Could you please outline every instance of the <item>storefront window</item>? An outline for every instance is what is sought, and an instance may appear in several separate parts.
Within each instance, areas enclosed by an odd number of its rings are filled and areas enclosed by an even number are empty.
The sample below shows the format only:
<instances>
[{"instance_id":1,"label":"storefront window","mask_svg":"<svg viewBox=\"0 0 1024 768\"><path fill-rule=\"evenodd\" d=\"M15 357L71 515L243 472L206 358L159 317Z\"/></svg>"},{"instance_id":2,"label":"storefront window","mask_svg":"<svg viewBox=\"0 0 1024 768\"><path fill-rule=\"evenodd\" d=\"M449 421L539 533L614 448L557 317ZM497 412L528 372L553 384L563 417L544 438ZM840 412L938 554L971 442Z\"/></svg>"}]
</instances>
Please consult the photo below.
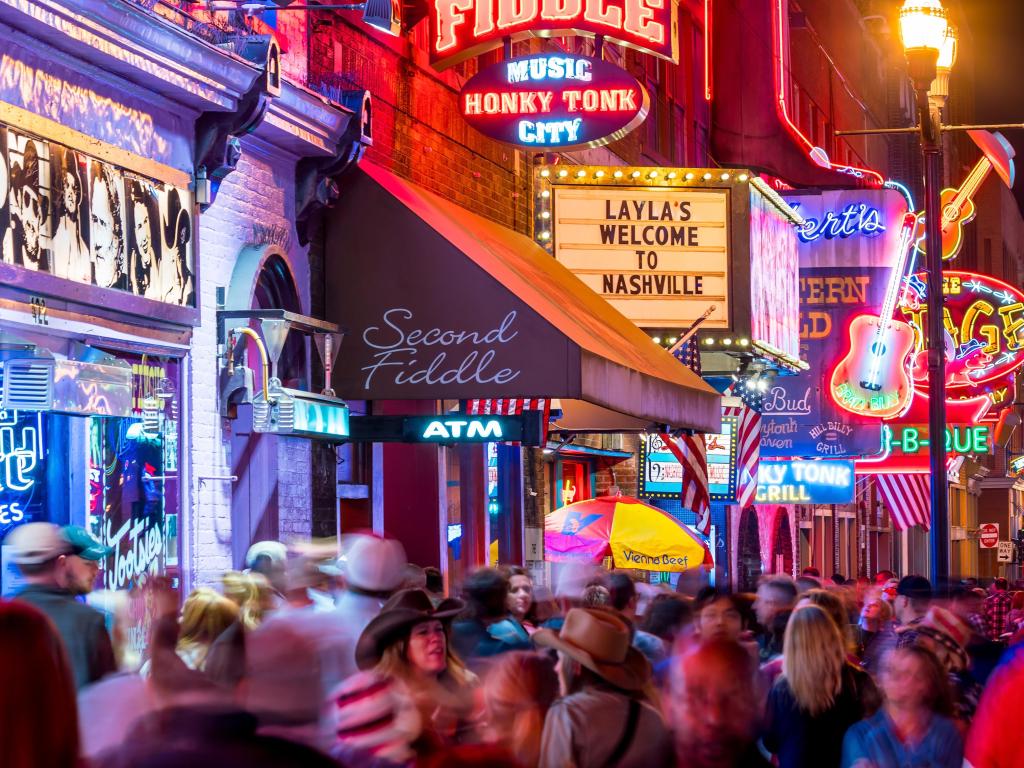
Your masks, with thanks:
<instances>
[{"instance_id":1,"label":"storefront window","mask_svg":"<svg viewBox=\"0 0 1024 768\"><path fill-rule=\"evenodd\" d=\"M20 524L39 521L81 525L115 550L103 565L95 588L113 590L130 589L147 573L167 575L175 582L179 576L178 539L180 432L179 367L175 358L105 352L131 368L132 400L129 416L73 415L50 411L0 411L0 539ZM3 595L16 591L20 580L16 570L1 553ZM101 395L94 400L96 411L103 411Z\"/></svg>"}]
</instances>

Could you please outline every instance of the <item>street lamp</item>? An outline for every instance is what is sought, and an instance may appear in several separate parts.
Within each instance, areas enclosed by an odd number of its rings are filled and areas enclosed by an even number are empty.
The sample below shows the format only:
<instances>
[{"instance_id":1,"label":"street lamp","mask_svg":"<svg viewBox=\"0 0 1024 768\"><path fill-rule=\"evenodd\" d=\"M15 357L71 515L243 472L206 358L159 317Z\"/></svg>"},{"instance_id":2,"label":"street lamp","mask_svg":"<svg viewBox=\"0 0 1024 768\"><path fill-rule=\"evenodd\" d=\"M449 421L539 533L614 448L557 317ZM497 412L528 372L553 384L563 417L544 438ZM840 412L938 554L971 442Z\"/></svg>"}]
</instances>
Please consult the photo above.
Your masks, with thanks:
<instances>
[{"instance_id":1,"label":"street lamp","mask_svg":"<svg viewBox=\"0 0 1024 768\"><path fill-rule=\"evenodd\" d=\"M941 131L941 109L948 94L948 76L956 55L956 35L940 0L905 0L899 15L900 30L910 75L915 88L924 163L925 241L928 272L927 288L928 298L927 327L929 390L929 431L931 526L930 549L930 573L933 587L937 588L949 577L949 524L945 442L945 343L943 321L942 245L940 196L942 167ZM932 84L937 80L934 99L929 99Z\"/></svg>"}]
</instances>

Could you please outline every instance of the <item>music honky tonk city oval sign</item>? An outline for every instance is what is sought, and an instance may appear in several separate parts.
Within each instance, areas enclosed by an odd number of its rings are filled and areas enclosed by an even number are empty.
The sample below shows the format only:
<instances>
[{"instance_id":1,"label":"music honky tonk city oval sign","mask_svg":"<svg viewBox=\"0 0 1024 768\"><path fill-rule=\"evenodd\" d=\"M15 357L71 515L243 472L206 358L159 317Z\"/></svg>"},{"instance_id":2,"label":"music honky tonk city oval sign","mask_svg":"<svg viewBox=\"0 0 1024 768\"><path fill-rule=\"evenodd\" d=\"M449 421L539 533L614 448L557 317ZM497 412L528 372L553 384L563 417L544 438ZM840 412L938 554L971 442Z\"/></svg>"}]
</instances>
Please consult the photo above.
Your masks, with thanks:
<instances>
[{"instance_id":1,"label":"music honky tonk city oval sign","mask_svg":"<svg viewBox=\"0 0 1024 768\"><path fill-rule=\"evenodd\" d=\"M534 55L505 60L484 69L466 83L460 96L461 112L468 123L485 135L499 141L535 149L563 149L596 147L623 137L643 121L649 109L649 97L642 85L625 71L600 59L559 53Z\"/></svg>"}]
</instances>

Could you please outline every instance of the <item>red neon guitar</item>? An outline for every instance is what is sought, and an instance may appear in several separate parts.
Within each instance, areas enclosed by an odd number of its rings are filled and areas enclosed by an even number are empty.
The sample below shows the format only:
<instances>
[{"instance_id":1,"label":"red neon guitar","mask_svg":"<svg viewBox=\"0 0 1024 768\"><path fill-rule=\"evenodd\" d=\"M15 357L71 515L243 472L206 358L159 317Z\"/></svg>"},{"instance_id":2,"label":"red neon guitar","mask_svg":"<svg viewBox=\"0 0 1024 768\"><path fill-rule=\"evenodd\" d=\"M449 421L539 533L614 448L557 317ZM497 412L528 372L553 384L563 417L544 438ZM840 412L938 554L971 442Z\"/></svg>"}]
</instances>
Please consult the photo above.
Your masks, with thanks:
<instances>
[{"instance_id":1,"label":"red neon guitar","mask_svg":"<svg viewBox=\"0 0 1024 768\"><path fill-rule=\"evenodd\" d=\"M833 371L830 387L833 398L840 407L853 413L881 418L888 418L902 413L909 404L914 392L907 365L907 357L915 347L915 332L909 324L893 318L910 250L913 246L917 215L908 212L904 218L900 234L898 259L894 266L881 311L878 316L867 314L856 316L849 327L850 349Z\"/></svg>"},{"instance_id":2,"label":"red neon guitar","mask_svg":"<svg viewBox=\"0 0 1024 768\"><path fill-rule=\"evenodd\" d=\"M944 260L953 259L959 252L963 243L963 226L974 219L977 210L973 198L976 193L991 171L995 170L1007 186L1012 188L1014 179L1014 163L1015 150L1001 134L982 131L969 131L971 137L983 152L983 157L970 172L959 189L945 189L940 193L942 256ZM924 226L925 219L922 213L918 221L918 248L922 255L926 253Z\"/></svg>"}]
</instances>

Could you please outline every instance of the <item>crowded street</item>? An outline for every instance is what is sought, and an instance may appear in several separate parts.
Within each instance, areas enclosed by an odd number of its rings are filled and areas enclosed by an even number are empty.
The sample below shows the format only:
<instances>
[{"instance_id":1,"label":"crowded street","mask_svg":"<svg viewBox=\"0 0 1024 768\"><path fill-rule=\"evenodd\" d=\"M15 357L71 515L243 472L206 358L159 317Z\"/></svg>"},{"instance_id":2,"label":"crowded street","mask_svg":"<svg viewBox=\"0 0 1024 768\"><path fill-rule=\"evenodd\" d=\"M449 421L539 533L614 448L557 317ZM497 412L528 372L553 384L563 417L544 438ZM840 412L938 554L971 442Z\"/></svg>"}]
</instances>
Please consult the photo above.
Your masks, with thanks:
<instances>
[{"instance_id":1,"label":"crowded street","mask_svg":"<svg viewBox=\"0 0 1024 768\"><path fill-rule=\"evenodd\" d=\"M1013 725L1024 691L1024 193L1014 168L1024 136L1024 1L989 0L0 0L0 768L1024 768L1024 740Z\"/></svg>"}]
</instances>

